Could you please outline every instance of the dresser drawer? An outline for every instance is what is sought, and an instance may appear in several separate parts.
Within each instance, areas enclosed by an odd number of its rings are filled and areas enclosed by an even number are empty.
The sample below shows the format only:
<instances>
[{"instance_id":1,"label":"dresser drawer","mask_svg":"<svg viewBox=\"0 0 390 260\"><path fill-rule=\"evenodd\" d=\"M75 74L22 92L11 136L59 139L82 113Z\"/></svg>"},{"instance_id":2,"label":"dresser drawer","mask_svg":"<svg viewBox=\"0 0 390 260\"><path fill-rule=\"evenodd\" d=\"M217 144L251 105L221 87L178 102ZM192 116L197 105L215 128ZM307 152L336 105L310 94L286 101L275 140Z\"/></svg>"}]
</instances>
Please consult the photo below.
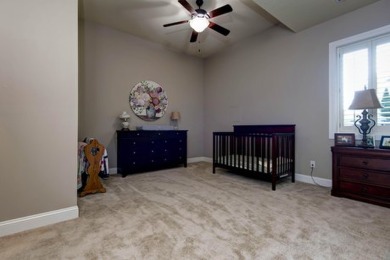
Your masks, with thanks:
<instances>
[{"instance_id":1,"label":"dresser drawer","mask_svg":"<svg viewBox=\"0 0 390 260\"><path fill-rule=\"evenodd\" d=\"M351 167L369 169L373 170L377 170L390 171L390 160L383 159L377 158L365 158L361 157L345 156L340 156L339 166Z\"/></svg>"},{"instance_id":2,"label":"dresser drawer","mask_svg":"<svg viewBox=\"0 0 390 260\"><path fill-rule=\"evenodd\" d=\"M363 169L344 168L340 168L339 174L339 178L342 180L354 181L364 183L382 186L389 187L390 189L390 173L386 172L379 172Z\"/></svg>"},{"instance_id":3,"label":"dresser drawer","mask_svg":"<svg viewBox=\"0 0 390 260\"><path fill-rule=\"evenodd\" d=\"M342 181L340 181L340 187L343 191L344 192L354 194L362 195L372 197L377 197L382 199L383 200L390 201L390 188L386 188L375 186L368 185L357 183Z\"/></svg>"}]
</instances>

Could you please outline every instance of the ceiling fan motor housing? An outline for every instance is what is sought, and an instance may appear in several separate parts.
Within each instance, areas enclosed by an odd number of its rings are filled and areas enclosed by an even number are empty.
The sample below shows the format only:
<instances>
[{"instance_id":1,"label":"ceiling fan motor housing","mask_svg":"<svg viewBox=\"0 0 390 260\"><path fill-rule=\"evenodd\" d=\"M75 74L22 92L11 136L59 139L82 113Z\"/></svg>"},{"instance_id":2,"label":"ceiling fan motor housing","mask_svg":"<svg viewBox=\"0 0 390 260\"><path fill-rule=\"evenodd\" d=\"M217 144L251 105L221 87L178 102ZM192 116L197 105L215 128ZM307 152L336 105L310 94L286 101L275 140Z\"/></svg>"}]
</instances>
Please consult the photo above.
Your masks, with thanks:
<instances>
[{"instance_id":1,"label":"ceiling fan motor housing","mask_svg":"<svg viewBox=\"0 0 390 260\"><path fill-rule=\"evenodd\" d=\"M202 9L201 7L203 4L203 0L197 0L196 3L198 5L198 9L196 9L192 16L194 17L195 16L200 17L204 17L208 19L210 18L206 10Z\"/></svg>"},{"instance_id":2,"label":"ceiling fan motor housing","mask_svg":"<svg viewBox=\"0 0 390 260\"><path fill-rule=\"evenodd\" d=\"M196 14L204 16L208 16L207 12L203 9L199 9L201 8L194 10L196 11L195 15Z\"/></svg>"}]
</instances>

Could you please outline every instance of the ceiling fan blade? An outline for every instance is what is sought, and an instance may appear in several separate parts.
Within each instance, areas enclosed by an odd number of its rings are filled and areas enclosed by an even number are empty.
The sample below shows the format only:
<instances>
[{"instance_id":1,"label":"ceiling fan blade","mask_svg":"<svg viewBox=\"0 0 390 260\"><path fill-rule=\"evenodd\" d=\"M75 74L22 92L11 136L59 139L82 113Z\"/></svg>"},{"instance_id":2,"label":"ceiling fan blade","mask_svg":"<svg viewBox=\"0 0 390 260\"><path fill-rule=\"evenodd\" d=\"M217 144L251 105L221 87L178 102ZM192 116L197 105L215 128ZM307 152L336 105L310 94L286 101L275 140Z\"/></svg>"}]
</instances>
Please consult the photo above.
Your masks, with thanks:
<instances>
[{"instance_id":1,"label":"ceiling fan blade","mask_svg":"<svg viewBox=\"0 0 390 260\"><path fill-rule=\"evenodd\" d=\"M224 34L222 35L227 36L230 32L231 31L223 27L212 22L211 21L208 27L214 30L219 33Z\"/></svg>"},{"instance_id":2,"label":"ceiling fan blade","mask_svg":"<svg viewBox=\"0 0 390 260\"><path fill-rule=\"evenodd\" d=\"M179 3L192 14L193 13L195 12L195 9L185 0L178 0Z\"/></svg>"},{"instance_id":3,"label":"ceiling fan blade","mask_svg":"<svg viewBox=\"0 0 390 260\"><path fill-rule=\"evenodd\" d=\"M208 13L210 17L211 18L228 13L233 11L232 7L228 4L213 10Z\"/></svg>"},{"instance_id":4,"label":"ceiling fan blade","mask_svg":"<svg viewBox=\"0 0 390 260\"><path fill-rule=\"evenodd\" d=\"M192 42L196 42L197 41L198 33L194 30L193 29L190 41L192 44Z\"/></svg>"},{"instance_id":5,"label":"ceiling fan blade","mask_svg":"<svg viewBox=\"0 0 390 260\"><path fill-rule=\"evenodd\" d=\"M182 20L184 21L180 21L167 24L164 24L163 27L167 27L177 25L179 24L188 23L188 20Z\"/></svg>"}]
</instances>

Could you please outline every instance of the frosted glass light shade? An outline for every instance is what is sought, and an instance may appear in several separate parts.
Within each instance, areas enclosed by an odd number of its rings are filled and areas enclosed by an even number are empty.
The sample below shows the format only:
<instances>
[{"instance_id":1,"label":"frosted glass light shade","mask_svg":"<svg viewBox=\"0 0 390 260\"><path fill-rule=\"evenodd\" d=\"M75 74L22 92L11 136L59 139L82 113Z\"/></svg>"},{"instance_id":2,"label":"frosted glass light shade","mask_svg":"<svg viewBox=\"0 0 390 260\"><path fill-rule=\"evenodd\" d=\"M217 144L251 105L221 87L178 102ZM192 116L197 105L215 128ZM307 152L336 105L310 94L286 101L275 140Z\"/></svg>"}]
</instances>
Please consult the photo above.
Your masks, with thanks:
<instances>
[{"instance_id":1,"label":"frosted glass light shade","mask_svg":"<svg viewBox=\"0 0 390 260\"><path fill-rule=\"evenodd\" d=\"M191 20L189 22L190 25L195 31L199 33L204 31L209 25L209 21L207 17L206 16L202 16L198 15L199 16L193 16Z\"/></svg>"}]
</instances>

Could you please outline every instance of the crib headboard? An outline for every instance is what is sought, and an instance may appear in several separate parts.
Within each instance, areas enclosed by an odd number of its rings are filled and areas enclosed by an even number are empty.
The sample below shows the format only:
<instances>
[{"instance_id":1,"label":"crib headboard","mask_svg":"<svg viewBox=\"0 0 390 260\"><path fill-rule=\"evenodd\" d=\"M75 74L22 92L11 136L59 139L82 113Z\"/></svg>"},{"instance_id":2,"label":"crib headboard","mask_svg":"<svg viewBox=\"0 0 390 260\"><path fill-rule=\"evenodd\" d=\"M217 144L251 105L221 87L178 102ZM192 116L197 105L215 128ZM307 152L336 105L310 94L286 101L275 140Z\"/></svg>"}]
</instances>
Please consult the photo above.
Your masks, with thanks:
<instances>
[{"instance_id":1,"label":"crib headboard","mask_svg":"<svg viewBox=\"0 0 390 260\"><path fill-rule=\"evenodd\" d=\"M292 125L288 124L284 125L235 125L233 126L234 130L234 132L239 134L258 133L270 134L275 133L295 133L295 125L291 124Z\"/></svg>"},{"instance_id":2,"label":"crib headboard","mask_svg":"<svg viewBox=\"0 0 390 260\"><path fill-rule=\"evenodd\" d=\"M237 154L245 154L247 149L246 145L250 136L259 136L251 142L257 147L254 152L256 156L272 158L271 157L272 152L278 151L277 156L285 156L286 152L293 155L291 151L286 151L282 149L271 149L276 147L283 142L294 142L294 138L283 138L284 135L295 136L295 125L291 124L292 125L233 125L234 130L233 135L241 138L236 139L234 144L233 141L229 144L235 146L230 148L235 150ZM294 145L290 144L291 149Z\"/></svg>"}]
</instances>

